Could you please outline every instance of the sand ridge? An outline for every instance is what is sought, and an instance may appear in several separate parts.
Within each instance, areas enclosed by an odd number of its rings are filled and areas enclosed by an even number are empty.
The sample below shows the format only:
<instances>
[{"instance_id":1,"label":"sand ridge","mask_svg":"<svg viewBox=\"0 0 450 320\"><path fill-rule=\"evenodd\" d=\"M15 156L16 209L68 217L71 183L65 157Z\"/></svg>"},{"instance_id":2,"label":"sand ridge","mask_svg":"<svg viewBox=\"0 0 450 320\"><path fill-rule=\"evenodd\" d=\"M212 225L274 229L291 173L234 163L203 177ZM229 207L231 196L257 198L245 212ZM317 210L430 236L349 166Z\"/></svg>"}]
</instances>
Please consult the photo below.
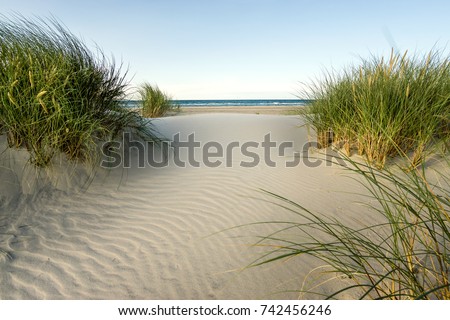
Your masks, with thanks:
<instances>
[{"instance_id":1,"label":"sand ridge","mask_svg":"<svg viewBox=\"0 0 450 320\"><path fill-rule=\"evenodd\" d=\"M260 191L265 189L298 202L308 208L329 214L349 223L369 223L375 219L356 203L359 199L347 192L361 192L358 183L344 176L340 167L323 165L313 168L302 163L292 168L286 168L284 163L309 140L308 131L298 116L201 114L182 117L161 118L153 122L159 132L166 137L172 137L178 133L185 138L194 131L199 142L216 141L224 146L233 141L262 141L269 131L273 140L280 142L292 140L294 147L283 156L274 157L277 167L267 166L262 160L256 167L248 168L238 166L243 157L237 151L231 167L223 165L216 168L187 166L183 168L172 165L162 168L138 168L135 161L130 169L99 170L87 189L77 188L84 176L75 169L75 173L65 178L67 163L55 164L56 176L31 186L25 171L17 169L27 160L25 151L8 151L3 153L0 172L2 177L0 211L0 249L4 251L0 263L0 299L297 299L300 295L289 290L299 289L306 275L320 263L309 258L295 259L254 268L245 268L269 249L252 246L259 238L273 232L277 227L265 224L233 228L258 222L294 219L293 215L273 203L274 199ZM331 283L322 288L323 292L332 290L335 286ZM265 151L255 148L255 152L261 156Z\"/></svg>"}]
</instances>

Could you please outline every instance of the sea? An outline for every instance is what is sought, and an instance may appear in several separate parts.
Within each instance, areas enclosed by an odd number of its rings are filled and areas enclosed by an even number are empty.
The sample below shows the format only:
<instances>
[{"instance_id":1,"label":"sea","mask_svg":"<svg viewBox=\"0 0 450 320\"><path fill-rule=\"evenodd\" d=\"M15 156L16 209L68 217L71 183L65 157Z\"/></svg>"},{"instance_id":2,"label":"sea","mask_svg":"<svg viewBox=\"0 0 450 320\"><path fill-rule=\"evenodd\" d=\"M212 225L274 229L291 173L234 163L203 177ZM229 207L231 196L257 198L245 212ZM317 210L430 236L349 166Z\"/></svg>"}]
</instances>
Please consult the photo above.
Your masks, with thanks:
<instances>
[{"instance_id":1,"label":"sea","mask_svg":"<svg viewBox=\"0 0 450 320\"><path fill-rule=\"evenodd\" d=\"M181 108L186 107L236 107L243 106L241 107L254 106L271 106L275 107L298 106L302 106L306 105L311 102L311 100L291 99L263 99L225 100L219 99L221 100L171 100L175 105L179 105ZM123 102L124 106L131 108L135 108L139 107L140 100L124 100Z\"/></svg>"}]
</instances>

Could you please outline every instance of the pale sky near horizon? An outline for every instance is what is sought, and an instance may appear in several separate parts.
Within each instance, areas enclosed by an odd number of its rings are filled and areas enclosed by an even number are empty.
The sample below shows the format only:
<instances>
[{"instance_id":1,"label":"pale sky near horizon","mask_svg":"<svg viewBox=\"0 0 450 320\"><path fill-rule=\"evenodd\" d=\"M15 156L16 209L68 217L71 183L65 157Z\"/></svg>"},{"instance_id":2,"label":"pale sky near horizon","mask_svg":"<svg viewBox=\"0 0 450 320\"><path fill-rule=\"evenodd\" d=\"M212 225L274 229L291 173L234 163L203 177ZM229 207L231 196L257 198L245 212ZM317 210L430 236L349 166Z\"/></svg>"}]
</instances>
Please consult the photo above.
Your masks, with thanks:
<instances>
[{"instance_id":1,"label":"pale sky near horizon","mask_svg":"<svg viewBox=\"0 0 450 320\"><path fill-rule=\"evenodd\" d=\"M15 12L28 16L55 16L76 35L81 37L92 48L97 44L105 53L128 66L131 85L135 86L145 81L155 84L172 95L174 99L295 99L303 81L307 83L320 76L325 69L341 69L347 65L358 63L360 57L368 57L372 54L379 55L388 55L392 46L397 50L424 53L435 47L448 53L450 22L450 1L410 1L381 0L377 1L250 0L131 0L124 1L110 0L89 0L67 1L45 0L0 0L0 12L6 16Z\"/></svg>"}]
</instances>

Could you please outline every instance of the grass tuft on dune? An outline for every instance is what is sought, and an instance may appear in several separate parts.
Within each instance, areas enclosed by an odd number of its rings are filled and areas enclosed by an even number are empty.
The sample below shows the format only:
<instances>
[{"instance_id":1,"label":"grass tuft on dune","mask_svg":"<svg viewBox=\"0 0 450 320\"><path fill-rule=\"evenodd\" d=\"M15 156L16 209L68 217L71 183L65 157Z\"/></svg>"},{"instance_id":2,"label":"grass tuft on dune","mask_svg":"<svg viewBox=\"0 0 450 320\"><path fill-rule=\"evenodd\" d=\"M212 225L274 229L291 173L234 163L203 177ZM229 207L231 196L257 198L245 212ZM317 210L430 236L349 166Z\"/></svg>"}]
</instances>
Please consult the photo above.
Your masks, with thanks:
<instances>
[{"instance_id":1,"label":"grass tuft on dune","mask_svg":"<svg viewBox=\"0 0 450 320\"><path fill-rule=\"evenodd\" d=\"M361 155L365 155L370 163L383 167L389 157L413 153L411 158L413 165L419 164L430 149L430 146L443 145L448 148L450 133L450 61L438 51L431 52L424 57L412 56L406 52L402 54L392 51L390 57L363 59L359 66L351 66L340 73L334 72L325 73L323 79L309 86L308 97L314 101L304 115L317 131L319 143L325 147L334 142L345 149L349 155L354 148Z\"/></svg>"},{"instance_id":2,"label":"grass tuft on dune","mask_svg":"<svg viewBox=\"0 0 450 320\"><path fill-rule=\"evenodd\" d=\"M142 115L149 118L162 117L168 112L178 107L171 101L170 96L164 92L157 86L153 86L148 83L144 83L138 90L142 106Z\"/></svg>"},{"instance_id":3,"label":"grass tuft on dune","mask_svg":"<svg viewBox=\"0 0 450 320\"><path fill-rule=\"evenodd\" d=\"M99 141L112 139L125 128L130 128L147 137L153 136L146 126L147 122L134 112L130 112L120 106L119 102L124 96L127 83L120 66L107 59L100 49L94 53L80 40L55 19L28 19L18 14L10 18L2 16L0 22L0 133L7 135L9 146L17 148L24 147L30 152L30 161L37 166L47 166L57 152L62 152L70 159L77 159L89 162L95 160L99 153L97 149Z\"/></svg>"},{"instance_id":4,"label":"grass tuft on dune","mask_svg":"<svg viewBox=\"0 0 450 320\"><path fill-rule=\"evenodd\" d=\"M310 278L316 277L319 273L326 277L322 283L315 281L312 286L300 288L297 292L318 294L327 299L338 298L348 293L360 299L450 299L450 187L446 175L441 175L436 183L430 183L425 171L418 168L408 171L386 169L382 170L347 159L350 166L346 169L354 173L354 177L368 192L366 210L362 210L361 214L381 217L378 223L363 225L350 226L335 218L330 218L327 214L314 212L303 206L278 195L269 192L279 206L293 213L295 218L289 221L275 222L279 226L279 230L261 239L258 244L272 248L253 265L261 265L294 257L311 256L322 262L322 267L311 271ZM341 279L342 288L325 295L319 288L334 278ZM295 237L285 236L295 231Z\"/></svg>"}]
</instances>

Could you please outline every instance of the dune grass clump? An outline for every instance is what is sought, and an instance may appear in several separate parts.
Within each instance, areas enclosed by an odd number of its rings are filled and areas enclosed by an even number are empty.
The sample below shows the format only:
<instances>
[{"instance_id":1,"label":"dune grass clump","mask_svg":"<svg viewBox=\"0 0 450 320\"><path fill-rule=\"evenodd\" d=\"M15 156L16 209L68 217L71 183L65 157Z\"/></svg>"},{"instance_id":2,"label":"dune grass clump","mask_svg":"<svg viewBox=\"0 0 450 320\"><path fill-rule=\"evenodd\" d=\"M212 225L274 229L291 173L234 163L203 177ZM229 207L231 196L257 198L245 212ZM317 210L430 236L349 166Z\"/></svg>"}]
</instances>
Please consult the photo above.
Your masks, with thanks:
<instances>
[{"instance_id":1,"label":"dune grass clump","mask_svg":"<svg viewBox=\"0 0 450 320\"><path fill-rule=\"evenodd\" d=\"M171 101L171 97L156 86L152 86L150 83L145 83L138 89L138 93L142 104L142 115L149 118L162 117L168 112L177 108L179 108Z\"/></svg>"},{"instance_id":2,"label":"dune grass clump","mask_svg":"<svg viewBox=\"0 0 450 320\"><path fill-rule=\"evenodd\" d=\"M450 132L450 61L438 52L430 52L425 58L392 52L388 59L375 57L364 61L358 66L349 67L341 73L326 73L323 80L310 86L309 97L314 101L304 115L317 131L319 144L326 148L332 142L344 147L349 154L355 148L360 155L365 155L370 163L383 167L388 157L407 154L413 152L414 163L420 163L431 144L442 143L448 147Z\"/></svg>"},{"instance_id":3,"label":"dune grass clump","mask_svg":"<svg viewBox=\"0 0 450 320\"><path fill-rule=\"evenodd\" d=\"M71 33L55 19L28 19L21 16L16 16L10 19L3 16L0 21L0 133L7 134L9 147L24 147L29 150L31 162L38 166L46 166L57 152L61 152L71 159L92 160L96 157L98 141L111 139L125 128L131 128L145 135L149 134L144 122L136 113L130 112L120 106L120 100L124 97L126 85L125 76L121 74L121 68L106 59L101 51L94 53L78 38Z\"/></svg>"},{"instance_id":4,"label":"dune grass clump","mask_svg":"<svg viewBox=\"0 0 450 320\"><path fill-rule=\"evenodd\" d=\"M263 238L260 243L275 248L253 265L259 265L294 257L306 255L313 256L322 262L326 274L331 278L345 279L342 288L328 295L321 295L325 298L339 298L341 294L349 293L362 299L450 299L450 188L448 176L442 176L438 183L430 184L423 170L415 169L411 171L382 171L366 165L353 162L351 169L363 185L369 192L369 197L366 214L381 216L381 222L372 225L348 226L336 218L331 218L324 214L315 213L285 198L272 194L277 200L281 200L281 207L295 213L299 222L289 221L281 222L279 231ZM316 287L300 288L299 292L321 294ZM288 231L295 231L295 238L285 236Z\"/></svg>"}]
</instances>

